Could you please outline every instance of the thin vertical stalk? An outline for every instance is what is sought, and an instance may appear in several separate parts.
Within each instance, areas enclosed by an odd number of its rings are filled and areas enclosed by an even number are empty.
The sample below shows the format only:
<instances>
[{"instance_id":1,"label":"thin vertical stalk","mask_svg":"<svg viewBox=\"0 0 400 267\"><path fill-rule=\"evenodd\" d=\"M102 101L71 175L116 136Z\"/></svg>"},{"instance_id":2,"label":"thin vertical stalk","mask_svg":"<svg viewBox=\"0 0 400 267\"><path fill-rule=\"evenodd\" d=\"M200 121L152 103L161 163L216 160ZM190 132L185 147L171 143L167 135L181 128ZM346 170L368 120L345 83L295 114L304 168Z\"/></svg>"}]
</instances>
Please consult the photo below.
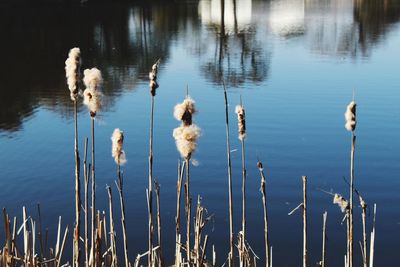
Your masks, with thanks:
<instances>
[{"instance_id":1,"label":"thin vertical stalk","mask_svg":"<svg viewBox=\"0 0 400 267\"><path fill-rule=\"evenodd\" d=\"M326 230L327 212L326 210L323 215L323 233L322 248L322 252L321 267L325 267L326 251L326 239L327 235Z\"/></svg>"},{"instance_id":2,"label":"thin vertical stalk","mask_svg":"<svg viewBox=\"0 0 400 267\"><path fill-rule=\"evenodd\" d=\"M179 160L178 167L178 172L177 191L177 202L176 221L176 242L175 261L175 266L179 266L178 265L180 261L178 258L180 254L180 206L181 198L182 182L185 166L185 161L182 162L182 167L180 167L180 162Z\"/></svg>"},{"instance_id":3,"label":"thin vertical stalk","mask_svg":"<svg viewBox=\"0 0 400 267\"><path fill-rule=\"evenodd\" d=\"M186 158L186 180L185 184L186 200L186 223L187 221L186 233L187 241L186 239L187 255L187 260L190 266L191 263L191 259L190 238L190 229L191 225L190 221L191 217L190 192L190 187L189 158Z\"/></svg>"},{"instance_id":4,"label":"thin vertical stalk","mask_svg":"<svg viewBox=\"0 0 400 267\"><path fill-rule=\"evenodd\" d=\"M153 172L153 135L154 113L154 96L152 96L151 99L151 113L150 124L149 157L149 163L148 192L148 209L149 207L148 221L148 266L151 267L153 266L153 237L152 206L152 194Z\"/></svg>"},{"instance_id":5,"label":"thin vertical stalk","mask_svg":"<svg viewBox=\"0 0 400 267\"><path fill-rule=\"evenodd\" d=\"M113 211L112 196L112 192L111 187L107 187L107 189L109 200L109 213L110 227L110 244L112 256L111 266L117 266L117 255L116 250L115 233L113 215Z\"/></svg>"},{"instance_id":6,"label":"thin vertical stalk","mask_svg":"<svg viewBox=\"0 0 400 267\"><path fill-rule=\"evenodd\" d=\"M355 149L356 135L355 137L354 131L352 131L352 135L351 154L350 175L350 196L349 201L350 205L349 228L350 226L349 233L349 253L348 257L349 267L353 267L353 201L354 181L354 159Z\"/></svg>"},{"instance_id":7,"label":"thin vertical stalk","mask_svg":"<svg viewBox=\"0 0 400 267\"><path fill-rule=\"evenodd\" d=\"M373 267L374 259L374 247L376 231L375 229L376 223L376 204L374 204L374 208L373 223L373 229L371 233L370 248L370 254L369 263L369 267Z\"/></svg>"},{"instance_id":8,"label":"thin vertical stalk","mask_svg":"<svg viewBox=\"0 0 400 267\"><path fill-rule=\"evenodd\" d=\"M88 231L89 227L88 220L88 204L89 200L88 197L89 181L89 177L90 165L88 169L87 162L87 156L88 138L85 138L84 153L84 163L83 161L84 171L83 169L84 175L84 203L85 215L84 213L85 233L84 241L85 251L85 266L88 267L89 265L89 260L88 239Z\"/></svg>"},{"instance_id":9,"label":"thin vertical stalk","mask_svg":"<svg viewBox=\"0 0 400 267\"><path fill-rule=\"evenodd\" d=\"M264 229L265 249L265 265L266 267L270 267L269 248L269 241L268 222L267 204L266 201L266 179L263 170L262 163L258 161L259 172L260 170L261 182L261 186L260 190L262 194L262 198L264 215Z\"/></svg>"},{"instance_id":10,"label":"thin vertical stalk","mask_svg":"<svg viewBox=\"0 0 400 267\"><path fill-rule=\"evenodd\" d=\"M346 257L346 267L349 267L350 261L349 263L350 257L349 258L350 252L350 209L346 209L346 216L347 232L347 253L345 259Z\"/></svg>"},{"instance_id":11,"label":"thin vertical stalk","mask_svg":"<svg viewBox=\"0 0 400 267\"><path fill-rule=\"evenodd\" d=\"M307 267L307 177L305 176L302 177L303 183L303 267Z\"/></svg>"},{"instance_id":12,"label":"thin vertical stalk","mask_svg":"<svg viewBox=\"0 0 400 267\"><path fill-rule=\"evenodd\" d=\"M91 117L91 127L92 147L92 164L91 169L92 167L92 174L91 172L92 179L91 184L92 186L91 191L92 189L91 200L91 246L92 266L96 266L95 257L95 209L96 211L95 202L95 140L94 121L94 117Z\"/></svg>"},{"instance_id":13,"label":"thin vertical stalk","mask_svg":"<svg viewBox=\"0 0 400 267\"><path fill-rule=\"evenodd\" d=\"M230 243L229 262L229 266L232 267L234 266L233 247L234 238L233 233L233 212L232 191L232 182L231 167L230 146L229 126L228 105L227 93L226 90L225 84L223 81L224 91L225 106L226 128L226 134L227 150L228 172L228 180L229 202L229 209L230 231Z\"/></svg>"},{"instance_id":14,"label":"thin vertical stalk","mask_svg":"<svg viewBox=\"0 0 400 267\"><path fill-rule=\"evenodd\" d=\"M362 214L363 232L363 266L366 267L368 266L367 255L367 243L366 226L366 210L367 206L364 201L363 203L362 201Z\"/></svg>"},{"instance_id":15,"label":"thin vertical stalk","mask_svg":"<svg viewBox=\"0 0 400 267\"><path fill-rule=\"evenodd\" d=\"M128 248L127 239L126 228L125 213L125 209L123 193L123 183L121 175L120 166L119 162L118 164L117 171L118 181L118 185L117 187L119 192L121 211L121 222L123 235L124 249L125 262L125 266L129 266Z\"/></svg>"},{"instance_id":16,"label":"thin vertical stalk","mask_svg":"<svg viewBox=\"0 0 400 267\"><path fill-rule=\"evenodd\" d=\"M74 145L75 155L75 215L75 219L74 244L74 266L79 266L80 260L80 211L81 207L80 190L80 160L78 146L78 133L77 110L77 100L74 100L74 129L75 141Z\"/></svg>"},{"instance_id":17,"label":"thin vertical stalk","mask_svg":"<svg viewBox=\"0 0 400 267\"><path fill-rule=\"evenodd\" d=\"M160 186L155 180L155 188L157 207L157 224L159 251L158 266L161 267L163 266L163 257L162 248L161 229L161 215L160 196Z\"/></svg>"},{"instance_id":18,"label":"thin vertical stalk","mask_svg":"<svg viewBox=\"0 0 400 267\"><path fill-rule=\"evenodd\" d=\"M245 156L245 148L244 139L241 139L242 159L242 245L241 243L242 251L241 260L244 264L244 252L246 236L246 175Z\"/></svg>"}]
</instances>

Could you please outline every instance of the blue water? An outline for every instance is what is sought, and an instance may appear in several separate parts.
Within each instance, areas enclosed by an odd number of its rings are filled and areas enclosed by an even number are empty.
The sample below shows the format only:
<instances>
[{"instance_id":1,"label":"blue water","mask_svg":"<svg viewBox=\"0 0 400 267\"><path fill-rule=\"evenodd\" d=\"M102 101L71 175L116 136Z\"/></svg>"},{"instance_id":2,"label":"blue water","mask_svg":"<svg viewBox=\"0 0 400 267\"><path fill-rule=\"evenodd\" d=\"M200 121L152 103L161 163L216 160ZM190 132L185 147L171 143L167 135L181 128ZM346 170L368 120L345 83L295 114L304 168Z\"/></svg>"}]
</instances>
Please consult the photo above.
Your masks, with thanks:
<instances>
[{"instance_id":1,"label":"blue water","mask_svg":"<svg viewBox=\"0 0 400 267\"><path fill-rule=\"evenodd\" d=\"M0 67L0 203L12 215L22 216L22 205L36 218L36 203L41 203L43 224L48 227L53 243L59 215L65 225L74 225L74 186L73 111L64 77L64 63L69 49L77 45L81 48L84 68L98 67L104 75L103 101L104 108L96 120L96 148L97 208L108 211L106 185L111 185L115 193L116 166L111 156L111 133L117 127L125 132L125 147L128 163L123 167L130 257L132 262L137 254L145 252L147 247L147 215L146 196L150 99L147 74L154 62L161 57L158 81L160 85L155 100L154 159L154 176L161 185L161 201L164 245L167 262L172 262L175 242L174 221L176 206L176 171L179 158L171 131L180 124L172 116L174 105L183 100L188 85L190 95L196 100L199 113L193 120L203 129L194 158L200 165L191 167L191 192L194 200L201 194L205 208L215 217L204 229L210 237L209 244L215 244L219 266L224 263L228 251L229 227L224 100L221 79L225 80L228 88L233 175L234 219L235 234L240 230L241 215L241 158L234 107L242 97L246 110L247 136L246 144L248 223L248 242L264 263L263 224L259 174L256 165L258 157L262 160L267 176L267 197L274 266L299 266L302 258L302 219L299 211L290 217L286 214L302 201L302 175L308 175L309 211L309 266L320 260L322 237L322 212L328 211L327 265L334 266L342 264L346 249L346 225L341 223L343 216L338 207L332 204L332 197L321 190L336 192L348 197L348 187L343 177L349 178L351 134L344 129L344 112L354 93L357 103L356 186L370 207L377 203L377 224L375 250L375 266L394 266L399 245L397 238L400 234L399 190L400 186L400 94L399 57L400 37L400 2L396 0L379 2L334 0L312 1L287 0L265 1L237 0L236 17L232 1L225 0L224 28L221 24L220 0L184 3L148 3L144 4L108 3L97 4L89 2L78 5L48 4L24 6L1 4L0 29L5 37L0 44L3 62ZM84 138L90 136L90 119L85 107L80 103L79 124L80 150L83 155ZM361 256L358 243L362 236L360 209L358 205L355 211L355 266L361 266ZM122 242L120 225L116 222L117 237ZM115 204L115 218L119 218L119 206ZM372 214L368 219L368 233L372 225Z\"/></svg>"}]
</instances>

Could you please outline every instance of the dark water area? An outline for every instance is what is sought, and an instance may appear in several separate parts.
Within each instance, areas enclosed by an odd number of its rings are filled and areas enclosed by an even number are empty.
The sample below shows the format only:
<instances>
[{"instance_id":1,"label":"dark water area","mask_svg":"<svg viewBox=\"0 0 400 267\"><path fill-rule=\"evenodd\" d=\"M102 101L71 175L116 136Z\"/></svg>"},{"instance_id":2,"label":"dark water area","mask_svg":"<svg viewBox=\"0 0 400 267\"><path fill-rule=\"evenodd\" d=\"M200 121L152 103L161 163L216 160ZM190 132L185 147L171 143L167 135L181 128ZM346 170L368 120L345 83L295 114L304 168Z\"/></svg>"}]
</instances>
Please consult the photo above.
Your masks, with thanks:
<instances>
[{"instance_id":1,"label":"dark water area","mask_svg":"<svg viewBox=\"0 0 400 267\"><path fill-rule=\"evenodd\" d=\"M22 217L22 206L26 206L30 214L36 218L36 204L41 203L43 225L49 229L51 242L55 242L58 216L62 216L63 224L72 226L74 221L74 190L73 107L65 81L64 63L70 48L78 46L82 50L83 68L97 67L104 73L103 108L96 120L97 207L108 212L106 185L112 186L115 192L116 167L111 155L111 133L117 127L124 130L128 163L123 167L130 257L132 262L137 254L147 250L147 213L146 198L150 96L148 86L148 72L155 61L161 57L155 108L154 149L154 176L160 184L164 244L167 261L172 263L175 242L176 168L179 157L171 131L180 124L172 116L174 105L184 99L187 86L200 111L194 120L203 130L194 158L199 165L191 167L191 188L193 200L200 194L209 214L215 215L205 230L216 249L218 266L224 264L229 247L229 225L226 159L224 99L221 78L226 81L230 104L231 137L235 234L240 230L241 215L241 157L234 109L241 97L246 108L248 136L246 143L247 163L248 242L264 263L263 223L259 175L256 167L257 157L263 161L266 172L270 231L274 266L299 266L302 259L302 218L299 212L290 216L286 215L302 201L302 175L309 176L309 266L320 260L322 236L322 212L328 211L327 265L341 266L346 250L346 225L341 223L343 215L326 191L336 192L348 197L348 186L342 177L349 177L351 135L344 129L344 112L354 93L357 103L356 186L371 208L377 202L375 257L376 266L396 266L400 232L400 140L400 53L400 0L321 0L278 0L272 1L224 0L224 13L218 0L189 2L97 2L70 3L49 1L23 5L2 1L0 5L1 59L0 76L0 204L12 215ZM84 138L90 136L90 120L86 107L79 103L79 148L83 151ZM362 266L358 241L362 239L361 209L357 204L355 211L355 266ZM122 246L121 227L116 219L117 238ZM373 217L369 215L367 228L371 231ZM119 217L119 207L115 204L115 218Z\"/></svg>"}]
</instances>

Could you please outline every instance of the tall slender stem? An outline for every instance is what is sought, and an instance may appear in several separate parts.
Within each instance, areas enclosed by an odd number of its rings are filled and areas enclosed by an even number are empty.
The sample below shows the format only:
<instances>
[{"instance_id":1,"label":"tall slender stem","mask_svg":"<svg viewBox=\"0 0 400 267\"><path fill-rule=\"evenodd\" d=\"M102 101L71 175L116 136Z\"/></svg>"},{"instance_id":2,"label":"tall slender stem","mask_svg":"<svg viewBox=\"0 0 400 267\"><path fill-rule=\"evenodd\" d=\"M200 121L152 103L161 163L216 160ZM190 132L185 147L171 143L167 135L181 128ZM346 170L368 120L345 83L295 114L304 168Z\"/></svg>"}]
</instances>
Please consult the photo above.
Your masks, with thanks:
<instances>
[{"instance_id":1,"label":"tall slender stem","mask_svg":"<svg viewBox=\"0 0 400 267\"><path fill-rule=\"evenodd\" d=\"M117 172L118 178L118 189L120 198L121 214L121 222L123 235L124 249L125 262L125 266L129 266L128 248L127 239L126 227L125 212L125 207L123 193L123 183L121 175L120 166L120 164L118 164Z\"/></svg>"},{"instance_id":2,"label":"tall slender stem","mask_svg":"<svg viewBox=\"0 0 400 267\"><path fill-rule=\"evenodd\" d=\"M191 214L190 195L190 187L189 158L186 158L186 180L185 184L186 200L186 219L187 223L186 232L187 239L186 241L187 259L190 266L191 263L191 258L190 239L190 231L191 225L190 221Z\"/></svg>"},{"instance_id":3,"label":"tall slender stem","mask_svg":"<svg viewBox=\"0 0 400 267\"><path fill-rule=\"evenodd\" d=\"M161 229L161 215L160 196L160 188L159 184L155 181L155 191L156 195L157 211L157 231L158 237L159 251L158 266L161 267L163 266L163 257L162 248Z\"/></svg>"},{"instance_id":4,"label":"tall slender stem","mask_svg":"<svg viewBox=\"0 0 400 267\"><path fill-rule=\"evenodd\" d=\"M149 212L148 217L149 215L148 222L148 266L151 267L153 266L153 238L152 205L152 194L153 172L153 135L154 113L154 96L152 96L151 99L151 108L150 129L149 160L149 165L148 188L148 200Z\"/></svg>"},{"instance_id":5,"label":"tall slender stem","mask_svg":"<svg viewBox=\"0 0 400 267\"><path fill-rule=\"evenodd\" d=\"M180 258L179 260L180 250L180 246L179 242L180 238L180 208L181 196L182 182L184 171L185 165L185 161L182 162L182 167L180 167L180 162L179 160L178 167L178 172L177 191L177 202L176 221L176 242L175 261L175 266L179 266Z\"/></svg>"},{"instance_id":6,"label":"tall slender stem","mask_svg":"<svg viewBox=\"0 0 400 267\"><path fill-rule=\"evenodd\" d=\"M362 201L362 214L363 232L363 266L366 267L368 266L367 253L367 243L366 226L366 210L367 206L364 201L363 203Z\"/></svg>"},{"instance_id":7,"label":"tall slender stem","mask_svg":"<svg viewBox=\"0 0 400 267\"><path fill-rule=\"evenodd\" d=\"M94 121L94 117L91 117L91 126L92 146L92 170L91 177L92 175L92 180L91 184L92 186L91 191L92 189L91 210L91 248L92 262L92 266L96 266L95 255L95 209L96 211L95 202L95 142Z\"/></svg>"},{"instance_id":8,"label":"tall slender stem","mask_svg":"<svg viewBox=\"0 0 400 267\"><path fill-rule=\"evenodd\" d=\"M305 176L302 177L303 183L303 267L307 267L307 177Z\"/></svg>"},{"instance_id":9,"label":"tall slender stem","mask_svg":"<svg viewBox=\"0 0 400 267\"><path fill-rule=\"evenodd\" d=\"M326 239L327 235L326 230L327 212L326 210L323 215L323 233L322 248L322 252L321 267L325 267L326 249Z\"/></svg>"},{"instance_id":10,"label":"tall slender stem","mask_svg":"<svg viewBox=\"0 0 400 267\"><path fill-rule=\"evenodd\" d=\"M84 181L84 196L85 200L84 205L85 213L84 217L85 229L85 236L84 240L85 248L85 266L87 267L89 266L88 237L88 228L89 230L88 223L88 201L89 203L88 197L89 177L90 165L88 169L87 162L87 156L88 138L85 138L84 155Z\"/></svg>"},{"instance_id":11,"label":"tall slender stem","mask_svg":"<svg viewBox=\"0 0 400 267\"><path fill-rule=\"evenodd\" d=\"M79 266L80 260L80 211L81 207L80 190L80 161L78 145L78 133L77 110L77 100L74 101L74 123L75 145L74 143L75 151L75 216L76 216L75 220L74 243L74 266Z\"/></svg>"},{"instance_id":12,"label":"tall slender stem","mask_svg":"<svg viewBox=\"0 0 400 267\"><path fill-rule=\"evenodd\" d=\"M264 215L264 229L265 249L265 265L266 267L270 267L269 248L269 241L268 222L267 204L266 201L266 179L263 170L262 164L261 162L258 163L261 179L261 187L260 189L262 194L262 198Z\"/></svg>"},{"instance_id":13,"label":"tall slender stem","mask_svg":"<svg viewBox=\"0 0 400 267\"><path fill-rule=\"evenodd\" d=\"M107 190L109 198L109 206L110 234L110 243L112 258L111 262L111 266L116 267L117 265L117 255L116 248L115 233L113 215L113 211L112 196L112 192L111 187L107 187Z\"/></svg>"},{"instance_id":14,"label":"tall slender stem","mask_svg":"<svg viewBox=\"0 0 400 267\"><path fill-rule=\"evenodd\" d=\"M241 139L242 157L242 245L241 243L242 248L242 252L243 252L245 246L246 234L246 175L245 156L245 150L244 139ZM242 253L241 257L242 262L244 263L244 253Z\"/></svg>"},{"instance_id":15,"label":"tall slender stem","mask_svg":"<svg viewBox=\"0 0 400 267\"><path fill-rule=\"evenodd\" d=\"M352 135L351 154L350 175L350 195L349 199L350 205L349 228L350 226L349 233L349 253L348 257L349 267L353 267L353 201L354 181L354 159L355 149L356 135L355 137L354 131L352 131Z\"/></svg>"},{"instance_id":16,"label":"tall slender stem","mask_svg":"<svg viewBox=\"0 0 400 267\"><path fill-rule=\"evenodd\" d=\"M233 212L232 191L232 182L231 167L230 146L229 124L228 103L227 94L225 84L223 84L224 86L225 111L226 123L226 135L227 149L228 171L228 180L229 202L229 206L230 234L229 232L230 238L230 243L229 262L229 266L232 267L234 266L233 247L234 238L233 233Z\"/></svg>"}]
</instances>

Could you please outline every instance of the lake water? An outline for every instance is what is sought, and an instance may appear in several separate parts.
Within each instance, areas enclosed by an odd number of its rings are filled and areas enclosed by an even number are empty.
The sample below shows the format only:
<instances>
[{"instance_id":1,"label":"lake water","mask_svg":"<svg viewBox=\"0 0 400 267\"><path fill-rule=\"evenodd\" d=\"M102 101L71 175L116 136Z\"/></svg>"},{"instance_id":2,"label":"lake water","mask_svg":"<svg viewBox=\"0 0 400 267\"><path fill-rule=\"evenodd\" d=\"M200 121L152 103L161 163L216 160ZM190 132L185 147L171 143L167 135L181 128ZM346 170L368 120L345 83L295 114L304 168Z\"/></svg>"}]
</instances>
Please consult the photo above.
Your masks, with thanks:
<instances>
[{"instance_id":1,"label":"lake water","mask_svg":"<svg viewBox=\"0 0 400 267\"><path fill-rule=\"evenodd\" d=\"M222 265L227 256L229 231L224 102L221 78L227 83L230 106L235 234L239 231L241 218L241 158L234 107L242 99L246 108L248 136L246 143L248 178L248 241L260 258L264 257L261 195L259 191L260 178L256 166L257 156L263 161L266 173L270 230L274 266L299 266L302 258L302 218L299 212L291 216L286 215L302 201L302 174L309 178L309 266L320 260L322 236L322 212L328 211L327 265L341 266L346 249L346 225L341 223L343 216L338 207L332 204L332 197L320 190L337 192L348 196L348 188L342 177L349 177L350 135L344 128L344 112L354 93L357 103L356 187L371 207L377 202L377 232L375 248L375 266L395 266L399 249L400 223L400 67L400 0L277 0L273 1L227 0L203 0L190 2L158 2L142 4L85 2L81 4L48 3L23 5L0 3L1 60L0 72L0 204L21 218L23 205L36 218L36 203L41 203L44 224L54 238L59 214L65 224L74 225L74 185L73 110L64 76L64 62L71 47L81 47L84 68L98 67L104 75L103 108L96 121L97 208L107 210L106 185L114 185L116 167L111 156L111 136L113 129L118 127L125 131L125 146L128 162L124 167L127 218L130 258L147 249L147 212L146 201L148 142L150 99L148 84L148 72L155 61L161 57L155 108L154 149L154 176L161 185L161 197L164 246L168 262L172 262L174 250L174 222L176 199L176 168L179 157L171 131L180 124L172 116L174 105L183 100L188 85L190 95L196 100L199 112L194 121L203 129L195 157L198 167L192 167L191 188L193 200L199 193L206 208L214 217L205 230L210 236L209 244L216 244L218 265ZM81 102L79 117L80 150L83 151L83 139L90 134L90 118ZM361 255L358 244L362 234L360 208L355 206L355 266L361 266ZM121 238L121 226L117 223L117 239ZM368 233L373 225L371 215L368 219ZM117 219L119 207L115 205Z\"/></svg>"}]
</instances>

